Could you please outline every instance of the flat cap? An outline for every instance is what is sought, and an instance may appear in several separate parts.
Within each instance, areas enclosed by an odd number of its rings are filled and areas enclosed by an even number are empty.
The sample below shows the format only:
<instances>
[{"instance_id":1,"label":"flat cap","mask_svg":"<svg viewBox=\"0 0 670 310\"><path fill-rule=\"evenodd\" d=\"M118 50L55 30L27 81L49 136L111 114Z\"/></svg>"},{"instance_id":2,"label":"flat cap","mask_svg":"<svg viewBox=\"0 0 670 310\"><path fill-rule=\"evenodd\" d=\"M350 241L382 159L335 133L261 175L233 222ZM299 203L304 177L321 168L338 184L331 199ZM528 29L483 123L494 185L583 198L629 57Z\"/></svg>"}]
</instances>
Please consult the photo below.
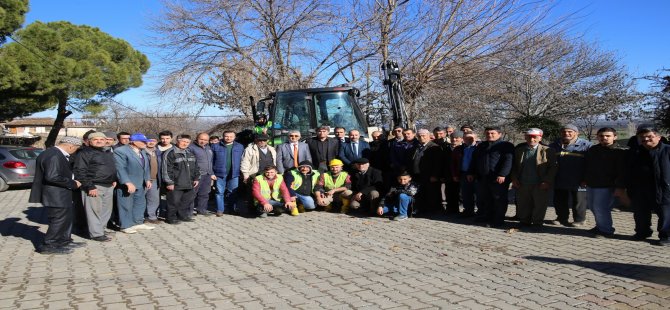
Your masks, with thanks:
<instances>
[{"instance_id":1,"label":"flat cap","mask_svg":"<svg viewBox=\"0 0 670 310\"><path fill-rule=\"evenodd\" d=\"M537 128L529 128L526 132L525 134L531 136L543 136L543 131L541 129Z\"/></svg>"},{"instance_id":2,"label":"flat cap","mask_svg":"<svg viewBox=\"0 0 670 310\"><path fill-rule=\"evenodd\" d=\"M88 135L88 139L97 138L106 138L106 135L104 133L100 132L93 132Z\"/></svg>"},{"instance_id":3,"label":"flat cap","mask_svg":"<svg viewBox=\"0 0 670 310\"><path fill-rule=\"evenodd\" d=\"M76 146L81 146L83 143L82 139L72 136L64 136L64 137L60 139L59 143L75 145Z\"/></svg>"},{"instance_id":4,"label":"flat cap","mask_svg":"<svg viewBox=\"0 0 670 310\"><path fill-rule=\"evenodd\" d=\"M369 162L370 161L366 158L363 157L359 158L353 161L354 164L368 164Z\"/></svg>"},{"instance_id":5,"label":"flat cap","mask_svg":"<svg viewBox=\"0 0 670 310\"><path fill-rule=\"evenodd\" d=\"M261 133L262 134L258 134L255 136L255 140L264 141L266 141L270 140L270 139L269 135Z\"/></svg>"},{"instance_id":6,"label":"flat cap","mask_svg":"<svg viewBox=\"0 0 670 310\"><path fill-rule=\"evenodd\" d=\"M464 134L463 131L454 131L451 135L452 138L463 138Z\"/></svg>"}]
</instances>

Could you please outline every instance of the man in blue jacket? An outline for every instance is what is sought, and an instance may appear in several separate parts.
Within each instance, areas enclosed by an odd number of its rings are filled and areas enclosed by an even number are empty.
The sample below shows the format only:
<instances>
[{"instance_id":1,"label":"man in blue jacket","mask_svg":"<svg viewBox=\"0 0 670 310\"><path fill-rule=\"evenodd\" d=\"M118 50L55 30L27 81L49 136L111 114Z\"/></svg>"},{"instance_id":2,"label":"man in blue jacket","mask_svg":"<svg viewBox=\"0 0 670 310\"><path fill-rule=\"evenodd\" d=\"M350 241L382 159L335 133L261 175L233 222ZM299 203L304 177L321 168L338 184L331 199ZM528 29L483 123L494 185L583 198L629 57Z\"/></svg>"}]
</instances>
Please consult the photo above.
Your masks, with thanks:
<instances>
[{"instance_id":1,"label":"man in blue jacket","mask_svg":"<svg viewBox=\"0 0 670 310\"><path fill-rule=\"evenodd\" d=\"M637 134L639 145L630 149L629 153L626 176L628 193L634 213L635 229L633 240L644 240L651 236L653 232L650 227L652 212L656 212L659 217L657 227L659 238L658 245L669 246L668 236L670 232L670 185L670 146L661 142L661 135L654 127L639 128Z\"/></svg>"},{"instance_id":2,"label":"man in blue jacket","mask_svg":"<svg viewBox=\"0 0 670 310\"><path fill-rule=\"evenodd\" d=\"M349 172L354 172L355 170L353 164L357 159L362 158L369 158L370 146L366 141L360 139L360 132L354 129L349 132L349 141L342 143L339 152L339 157L344 163Z\"/></svg>"},{"instance_id":3,"label":"man in blue jacket","mask_svg":"<svg viewBox=\"0 0 670 310\"><path fill-rule=\"evenodd\" d=\"M554 186L554 207L557 217L551 224L557 225L560 224L564 226L583 226L586 216L587 204L585 188L580 185L584 181L585 161L585 156L592 143L583 139L579 138L579 131L576 125L568 124L559 129L562 137L548 146L556 151L558 166ZM574 223L570 223L569 220L570 210L572 210Z\"/></svg>"},{"instance_id":4,"label":"man in blue jacket","mask_svg":"<svg viewBox=\"0 0 670 310\"><path fill-rule=\"evenodd\" d=\"M221 216L225 213L232 214L238 212L237 205L237 195L239 184L240 169L241 161L245 146L235 141L236 134L232 131L228 130L223 132L223 140L217 144L211 145L214 177L216 181L216 201L217 209L216 216Z\"/></svg>"}]
</instances>

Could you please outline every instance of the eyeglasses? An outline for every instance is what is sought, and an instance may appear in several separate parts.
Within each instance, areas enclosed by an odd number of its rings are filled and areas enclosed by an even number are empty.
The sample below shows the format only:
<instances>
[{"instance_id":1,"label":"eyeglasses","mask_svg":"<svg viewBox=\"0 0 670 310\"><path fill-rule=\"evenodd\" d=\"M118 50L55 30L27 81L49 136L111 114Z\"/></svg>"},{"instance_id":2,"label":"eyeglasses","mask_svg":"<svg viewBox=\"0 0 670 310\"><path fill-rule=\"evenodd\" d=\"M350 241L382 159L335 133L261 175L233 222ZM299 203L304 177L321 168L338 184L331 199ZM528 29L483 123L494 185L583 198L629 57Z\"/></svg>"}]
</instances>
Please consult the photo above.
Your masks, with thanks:
<instances>
[{"instance_id":1,"label":"eyeglasses","mask_svg":"<svg viewBox=\"0 0 670 310\"><path fill-rule=\"evenodd\" d=\"M300 135L289 135L289 137L300 137Z\"/></svg>"}]
</instances>

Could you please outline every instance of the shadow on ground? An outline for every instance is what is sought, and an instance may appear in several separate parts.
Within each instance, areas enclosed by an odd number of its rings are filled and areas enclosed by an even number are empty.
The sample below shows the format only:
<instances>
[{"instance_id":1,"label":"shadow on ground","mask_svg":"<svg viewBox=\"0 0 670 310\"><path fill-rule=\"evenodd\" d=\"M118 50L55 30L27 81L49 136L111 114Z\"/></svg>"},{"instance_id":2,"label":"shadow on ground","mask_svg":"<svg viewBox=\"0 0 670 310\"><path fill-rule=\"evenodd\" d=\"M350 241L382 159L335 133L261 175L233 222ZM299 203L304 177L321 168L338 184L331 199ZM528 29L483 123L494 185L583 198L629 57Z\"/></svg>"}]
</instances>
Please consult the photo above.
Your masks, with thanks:
<instances>
[{"instance_id":1,"label":"shadow on ground","mask_svg":"<svg viewBox=\"0 0 670 310\"><path fill-rule=\"evenodd\" d=\"M34 226L19 222L21 219L13 217L14 218L7 218L1 221L0 222L0 234L6 237L11 236L24 239L30 241L33 245L35 249L39 249L40 244L41 244L45 234L40 231L38 226Z\"/></svg>"},{"instance_id":2,"label":"shadow on ground","mask_svg":"<svg viewBox=\"0 0 670 310\"><path fill-rule=\"evenodd\" d=\"M616 276L670 286L670 267L636 264L612 262L594 261L572 260L552 257L536 256L526 256L525 259L557 264L569 264L591 269L603 273Z\"/></svg>"}]
</instances>

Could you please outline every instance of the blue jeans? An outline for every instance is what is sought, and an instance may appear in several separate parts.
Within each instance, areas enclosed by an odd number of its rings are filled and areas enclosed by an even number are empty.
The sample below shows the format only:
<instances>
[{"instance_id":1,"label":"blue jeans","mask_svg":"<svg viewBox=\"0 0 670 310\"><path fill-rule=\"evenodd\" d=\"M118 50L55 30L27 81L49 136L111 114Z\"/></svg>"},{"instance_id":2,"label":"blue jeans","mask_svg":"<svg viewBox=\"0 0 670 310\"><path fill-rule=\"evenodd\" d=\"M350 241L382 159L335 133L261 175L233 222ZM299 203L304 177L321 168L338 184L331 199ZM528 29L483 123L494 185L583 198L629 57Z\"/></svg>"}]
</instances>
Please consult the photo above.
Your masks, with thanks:
<instances>
[{"instance_id":1,"label":"blue jeans","mask_svg":"<svg viewBox=\"0 0 670 310\"><path fill-rule=\"evenodd\" d=\"M237 211L237 194L239 182L239 177L234 177L230 178L222 177L217 176L216 185L217 192L216 193L216 198L217 212L230 212ZM230 206L226 208L225 204L226 200Z\"/></svg>"},{"instance_id":2,"label":"blue jeans","mask_svg":"<svg viewBox=\"0 0 670 310\"><path fill-rule=\"evenodd\" d=\"M463 172L461 176L460 182L461 196L465 213L474 213L475 209L475 196L477 183L476 179L469 183L467 180L467 173Z\"/></svg>"},{"instance_id":3,"label":"blue jeans","mask_svg":"<svg viewBox=\"0 0 670 310\"><path fill-rule=\"evenodd\" d=\"M614 188L591 188L590 186L587 190L587 204L589 209L593 212L595 219L596 227L600 232L608 234L613 234L615 230L613 227L613 222L611 213L615 203L614 192Z\"/></svg>"},{"instance_id":4,"label":"blue jeans","mask_svg":"<svg viewBox=\"0 0 670 310\"><path fill-rule=\"evenodd\" d=\"M386 200L383 207L383 213L385 214L392 210L393 214L396 214L406 216L408 215L408 210L409 206L412 201L413 197L406 194L402 193L398 195L397 199Z\"/></svg>"},{"instance_id":5,"label":"blue jeans","mask_svg":"<svg viewBox=\"0 0 670 310\"><path fill-rule=\"evenodd\" d=\"M316 207L314 200L314 198L310 195L301 195L297 193L296 192L297 201L302 204L304 208L310 210L314 210Z\"/></svg>"}]
</instances>

